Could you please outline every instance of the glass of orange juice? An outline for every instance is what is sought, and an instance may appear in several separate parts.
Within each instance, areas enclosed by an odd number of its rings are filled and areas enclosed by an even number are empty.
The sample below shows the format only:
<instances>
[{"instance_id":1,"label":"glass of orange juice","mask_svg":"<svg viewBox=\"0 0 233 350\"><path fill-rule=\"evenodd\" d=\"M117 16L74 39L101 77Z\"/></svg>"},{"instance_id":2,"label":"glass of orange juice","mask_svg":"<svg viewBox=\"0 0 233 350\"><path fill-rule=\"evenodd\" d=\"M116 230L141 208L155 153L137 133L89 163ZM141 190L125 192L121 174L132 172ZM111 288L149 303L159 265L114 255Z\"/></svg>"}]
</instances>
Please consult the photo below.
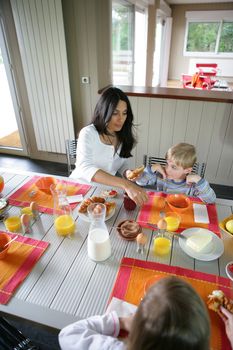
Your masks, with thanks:
<instances>
[{"instance_id":1,"label":"glass of orange juice","mask_svg":"<svg viewBox=\"0 0 233 350\"><path fill-rule=\"evenodd\" d=\"M63 236L71 235L75 233L75 222L72 216L68 214L64 214L56 217L54 223L57 234Z\"/></svg>"},{"instance_id":2,"label":"glass of orange juice","mask_svg":"<svg viewBox=\"0 0 233 350\"><path fill-rule=\"evenodd\" d=\"M7 231L14 232L19 232L21 228L21 224L20 217L18 216L11 216L7 218L4 221L5 226L7 230Z\"/></svg>"},{"instance_id":3,"label":"glass of orange juice","mask_svg":"<svg viewBox=\"0 0 233 350\"><path fill-rule=\"evenodd\" d=\"M162 233L164 234L159 234L154 238L153 247L153 251L155 255L161 256L165 256L169 254L170 254L171 248L171 239L167 233Z\"/></svg>"},{"instance_id":4,"label":"glass of orange juice","mask_svg":"<svg viewBox=\"0 0 233 350\"><path fill-rule=\"evenodd\" d=\"M181 220L181 216L174 212L168 212L165 217L164 219L167 223L167 230L173 232L178 230Z\"/></svg>"}]
</instances>

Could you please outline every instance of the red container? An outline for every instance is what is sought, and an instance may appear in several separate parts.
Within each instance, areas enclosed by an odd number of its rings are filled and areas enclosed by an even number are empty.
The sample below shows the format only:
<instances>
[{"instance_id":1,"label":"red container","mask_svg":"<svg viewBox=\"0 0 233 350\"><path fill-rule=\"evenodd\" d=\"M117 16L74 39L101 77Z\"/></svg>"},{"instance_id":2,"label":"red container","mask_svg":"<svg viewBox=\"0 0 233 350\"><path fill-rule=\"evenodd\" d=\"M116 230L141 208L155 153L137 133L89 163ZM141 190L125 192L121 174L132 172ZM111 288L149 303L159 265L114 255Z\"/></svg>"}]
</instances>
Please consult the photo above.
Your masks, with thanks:
<instances>
[{"instance_id":1,"label":"red container","mask_svg":"<svg viewBox=\"0 0 233 350\"><path fill-rule=\"evenodd\" d=\"M129 211L134 210L136 207L136 203L131 199L129 197L126 192L124 195L124 208Z\"/></svg>"}]
</instances>

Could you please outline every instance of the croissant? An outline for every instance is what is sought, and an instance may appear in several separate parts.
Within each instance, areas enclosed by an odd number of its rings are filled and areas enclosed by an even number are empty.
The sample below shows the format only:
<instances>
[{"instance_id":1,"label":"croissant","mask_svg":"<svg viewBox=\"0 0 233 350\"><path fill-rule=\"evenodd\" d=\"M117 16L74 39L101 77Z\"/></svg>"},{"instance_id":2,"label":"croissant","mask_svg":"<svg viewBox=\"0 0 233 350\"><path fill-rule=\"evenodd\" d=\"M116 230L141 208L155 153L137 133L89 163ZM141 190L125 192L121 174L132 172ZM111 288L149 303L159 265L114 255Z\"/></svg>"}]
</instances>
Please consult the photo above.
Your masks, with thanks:
<instances>
[{"instance_id":1,"label":"croissant","mask_svg":"<svg viewBox=\"0 0 233 350\"><path fill-rule=\"evenodd\" d=\"M116 206L116 203L114 202L106 202L106 201L103 197L99 197L95 196L94 197L86 198L81 204L78 210L81 213L87 213L87 208L90 204L95 203L100 203L105 204L106 208L106 215L107 217Z\"/></svg>"},{"instance_id":2,"label":"croissant","mask_svg":"<svg viewBox=\"0 0 233 350\"><path fill-rule=\"evenodd\" d=\"M84 200L81 204L78 211L81 213L87 213L87 208L90 204L95 203L105 203L105 199L101 197L94 196L94 197L84 199Z\"/></svg>"},{"instance_id":3,"label":"croissant","mask_svg":"<svg viewBox=\"0 0 233 350\"><path fill-rule=\"evenodd\" d=\"M208 296L207 304L209 309L214 311L218 313L220 312L220 306L222 306L228 310L229 312L233 313L233 304L225 295L221 290L214 290L211 295Z\"/></svg>"}]
</instances>

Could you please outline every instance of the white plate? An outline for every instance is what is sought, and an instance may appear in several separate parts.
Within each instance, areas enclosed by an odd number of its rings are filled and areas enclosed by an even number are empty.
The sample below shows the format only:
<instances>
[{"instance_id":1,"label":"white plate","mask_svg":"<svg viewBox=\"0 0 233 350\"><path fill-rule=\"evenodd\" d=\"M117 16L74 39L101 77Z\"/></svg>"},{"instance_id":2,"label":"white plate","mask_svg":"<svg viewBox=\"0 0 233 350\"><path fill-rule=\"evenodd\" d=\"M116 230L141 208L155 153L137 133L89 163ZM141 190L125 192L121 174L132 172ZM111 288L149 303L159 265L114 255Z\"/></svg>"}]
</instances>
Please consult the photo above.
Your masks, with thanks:
<instances>
[{"instance_id":1,"label":"white plate","mask_svg":"<svg viewBox=\"0 0 233 350\"><path fill-rule=\"evenodd\" d=\"M79 217L83 219L84 221L89 222L91 221L87 213L78 213ZM109 215L105 217L105 221L109 220L115 213L115 207L110 213Z\"/></svg>"},{"instance_id":2,"label":"white plate","mask_svg":"<svg viewBox=\"0 0 233 350\"><path fill-rule=\"evenodd\" d=\"M223 254L224 250L224 245L222 241L216 234L209 230L197 227L193 228L190 228L183 231L182 234L183 235L188 238L189 237L193 236L198 230L199 234L201 229L202 230L204 235L207 230L211 234L213 238L212 243L213 241L213 250L208 253L199 253L195 251L186 245L186 240L182 238L179 238L179 244L182 250L188 255L198 260L206 261L210 261L214 260L218 258Z\"/></svg>"},{"instance_id":3,"label":"white plate","mask_svg":"<svg viewBox=\"0 0 233 350\"><path fill-rule=\"evenodd\" d=\"M228 269L229 265L233 265L233 261L229 262L226 266L226 273L230 280L231 279L233 282L233 272L232 272Z\"/></svg>"}]
</instances>

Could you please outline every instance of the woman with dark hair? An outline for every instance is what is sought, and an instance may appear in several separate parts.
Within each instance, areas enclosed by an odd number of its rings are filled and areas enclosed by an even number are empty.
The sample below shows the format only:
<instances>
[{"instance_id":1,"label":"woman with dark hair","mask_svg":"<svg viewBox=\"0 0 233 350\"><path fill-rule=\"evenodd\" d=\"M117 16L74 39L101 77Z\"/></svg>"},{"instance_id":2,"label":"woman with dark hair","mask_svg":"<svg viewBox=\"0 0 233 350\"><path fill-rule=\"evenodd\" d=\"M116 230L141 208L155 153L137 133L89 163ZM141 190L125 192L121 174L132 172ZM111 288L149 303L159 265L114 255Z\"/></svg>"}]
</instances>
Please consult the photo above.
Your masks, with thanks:
<instances>
[{"instance_id":1,"label":"woman with dark hair","mask_svg":"<svg viewBox=\"0 0 233 350\"><path fill-rule=\"evenodd\" d=\"M64 328L59 335L59 342L62 350L94 350L96 349L107 350L172 350L176 349L183 350L209 350L210 326L208 312L202 300L190 284L181 279L172 276L161 279L149 289L146 295L140 304L134 316L123 318L118 318L116 311L102 316L94 316L84 320L79 321ZM126 344L116 338L119 334L120 329L128 331L129 335Z\"/></svg>"},{"instance_id":2,"label":"woman with dark hair","mask_svg":"<svg viewBox=\"0 0 233 350\"><path fill-rule=\"evenodd\" d=\"M113 87L109 87L103 92L95 108L94 114L91 124L83 128L79 134L77 148L77 158L74 170L70 176L81 183L98 183L121 188L125 190L131 199L133 199L137 204L142 205L147 199L146 191L123 177L114 176L118 173L122 175L129 169L128 160L132 155L131 152L136 142L133 130L133 115L130 103L127 96L120 89Z\"/></svg>"}]
</instances>

